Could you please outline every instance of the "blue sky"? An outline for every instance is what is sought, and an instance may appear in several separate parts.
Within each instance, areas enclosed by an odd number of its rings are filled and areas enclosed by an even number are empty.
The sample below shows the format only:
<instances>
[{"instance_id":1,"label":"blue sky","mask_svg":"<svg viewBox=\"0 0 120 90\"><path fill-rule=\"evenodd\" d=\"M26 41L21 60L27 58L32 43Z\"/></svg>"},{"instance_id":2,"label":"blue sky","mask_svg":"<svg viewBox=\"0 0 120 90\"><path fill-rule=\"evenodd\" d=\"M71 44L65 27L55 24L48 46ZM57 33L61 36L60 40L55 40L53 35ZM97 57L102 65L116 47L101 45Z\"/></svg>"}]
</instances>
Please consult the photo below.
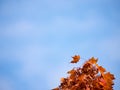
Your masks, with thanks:
<instances>
[{"instance_id":1,"label":"blue sky","mask_svg":"<svg viewBox=\"0 0 120 90\"><path fill-rule=\"evenodd\" d=\"M116 90L120 90L120 85L119 87L120 79L120 75L119 71L120 67L120 1L118 0L0 0L0 90L49 90L59 85L60 78L67 76L66 72L76 66L76 65L70 65L71 56L78 54L83 58L88 59L93 56L99 59L98 63L104 67L109 71L114 74L116 78L114 88ZM77 65L81 65L86 60L81 60Z\"/></svg>"}]
</instances>

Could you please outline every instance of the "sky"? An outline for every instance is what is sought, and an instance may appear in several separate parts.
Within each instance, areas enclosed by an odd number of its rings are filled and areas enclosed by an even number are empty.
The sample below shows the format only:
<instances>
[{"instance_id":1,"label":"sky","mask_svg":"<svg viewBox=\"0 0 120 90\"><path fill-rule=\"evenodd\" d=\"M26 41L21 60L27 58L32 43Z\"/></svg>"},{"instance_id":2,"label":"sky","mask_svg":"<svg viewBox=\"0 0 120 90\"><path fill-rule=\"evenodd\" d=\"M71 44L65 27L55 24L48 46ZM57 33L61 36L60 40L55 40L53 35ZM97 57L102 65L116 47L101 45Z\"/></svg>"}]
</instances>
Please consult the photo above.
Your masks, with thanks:
<instances>
[{"instance_id":1,"label":"sky","mask_svg":"<svg viewBox=\"0 0 120 90\"><path fill-rule=\"evenodd\" d=\"M120 84L119 86L120 80L120 40L120 0L0 0L0 90L50 90L56 87L60 84L60 77L67 77L67 71L77 66L81 66L86 60L92 57L98 58L98 64L103 66L108 71L115 75L115 81L114 90L120 90ZM72 65L69 63L74 55L80 55L83 59L76 65Z\"/></svg>"}]
</instances>

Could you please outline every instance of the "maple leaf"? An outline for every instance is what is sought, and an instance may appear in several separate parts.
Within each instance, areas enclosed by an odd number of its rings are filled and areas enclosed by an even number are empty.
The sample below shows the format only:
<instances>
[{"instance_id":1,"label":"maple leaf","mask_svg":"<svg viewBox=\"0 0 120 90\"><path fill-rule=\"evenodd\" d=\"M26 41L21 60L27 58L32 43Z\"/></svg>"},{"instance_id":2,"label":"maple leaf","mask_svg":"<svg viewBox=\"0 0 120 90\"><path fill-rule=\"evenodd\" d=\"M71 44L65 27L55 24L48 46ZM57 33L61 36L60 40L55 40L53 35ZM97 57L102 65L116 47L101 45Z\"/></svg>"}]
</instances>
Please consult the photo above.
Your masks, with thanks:
<instances>
[{"instance_id":1,"label":"maple leaf","mask_svg":"<svg viewBox=\"0 0 120 90\"><path fill-rule=\"evenodd\" d=\"M72 70L71 70L66 73L71 74L72 74L76 72L73 68Z\"/></svg>"},{"instance_id":2,"label":"maple leaf","mask_svg":"<svg viewBox=\"0 0 120 90\"><path fill-rule=\"evenodd\" d=\"M85 74L81 74L78 78L78 80L82 81L83 80L85 79Z\"/></svg>"},{"instance_id":3,"label":"maple leaf","mask_svg":"<svg viewBox=\"0 0 120 90\"><path fill-rule=\"evenodd\" d=\"M98 60L99 59L96 59L93 57L88 60L88 61L93 64L96 64Z\"/></svg>"},{"instance_id":4,"label":"maple leaf","mask_svg":"<svg viewBox=\"0 0 120 90\"><path fill-rule=\"evenodd\" d=\"M113 90L112 84L113 86L114 84L113 80L115 79L114 75L109 72L105 71L107 70L101 66L100 67L97 63L98 59L96 59L93 57L91 58L84 63L82 67L73 68L73 69L67 72L69 75L69 76L65 78L61 78L61 83L57 88L51 89L54 90ZM76 56L72 57L74 59L70 62L73 63L77 63L79 61L80 57L79 55L74 55Z\"/></svg>"},{"instance_id":5,"label":"maple leaf","mask_svg":"<svg viewBox=\"0 0 120 90\"><path fill-rule=\"evenodd\" d=\"M99 84L103 86L107 85L106 84L106 80L104 78L100 78L99 81L100 81Z\"/></svg>"},{"instance_id":6,"label":"maple leaf","mask_svg":"<svg viewBox=\"0 0 120 90\"><path fill-rule=\"evenodd\" d=\"M104 69L106 68L104 68L101 66L99 66L98 69L102 74L107 71Z\"/></svg>"},{"instance_id":7,"label":"maple leaf","mask_svg":"<svg viewBox=\"0 0 120 90\"><path fill-rule=\"evenodd\" d=\"M109 72L105 73L104 76L106 76L108 78L113 79L111 80L115 79L114 75Z\"/></svg>"},{"instance_id":8,"label":"maple leaf","mask_svg":"<svg viewBox=\"0 0 120 90\"><path fill-rule=\"evenodd\" d=\"M72 57L74 59L70 62L72 63L76 63L80 60L80 56L78 55L76 55Z\"/></svg>"},{"instance_id":9,"label":"maple leaf","mask_svg":"<svg viewBox=\"0 0 120 90\"><path fill-rule=\"evenodd\" d=\"M61 78L61 82L64 82L65 80L65 78Z\"/></svg>"}]
</instances>

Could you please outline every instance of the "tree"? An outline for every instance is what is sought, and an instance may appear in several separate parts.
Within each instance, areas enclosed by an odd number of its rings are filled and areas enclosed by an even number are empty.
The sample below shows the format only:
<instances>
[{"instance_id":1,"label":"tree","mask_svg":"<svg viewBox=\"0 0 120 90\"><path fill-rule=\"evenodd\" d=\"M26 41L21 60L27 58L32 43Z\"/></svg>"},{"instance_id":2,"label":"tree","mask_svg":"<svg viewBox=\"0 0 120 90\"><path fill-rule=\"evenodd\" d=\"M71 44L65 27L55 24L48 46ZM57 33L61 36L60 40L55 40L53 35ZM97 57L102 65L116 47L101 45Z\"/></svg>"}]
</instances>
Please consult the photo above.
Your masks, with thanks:
<instances>
[{"instance_id":1,"label":"tree","mask_svg":"<svg viewBox=\"0 0 120 90\"><path fill-rule=\"evenodd\" d=\"M97 63L98 59L96 59L93 57L91 58L84 63L82 67L78 67L74 68L66 73L70 74L69 75L69 76L65 78L61 78L61 82L59 86L51 90L113 90L113 86L114 84L113 80L115 79L114 75L109 72L105 71L107 70L101 66L100 67ZM75 55L73 58L72 56L73 60L72 59L71 63L75 63L79 62L80 58L80 56L79 55Z\"/></svg>"}]
</instances>

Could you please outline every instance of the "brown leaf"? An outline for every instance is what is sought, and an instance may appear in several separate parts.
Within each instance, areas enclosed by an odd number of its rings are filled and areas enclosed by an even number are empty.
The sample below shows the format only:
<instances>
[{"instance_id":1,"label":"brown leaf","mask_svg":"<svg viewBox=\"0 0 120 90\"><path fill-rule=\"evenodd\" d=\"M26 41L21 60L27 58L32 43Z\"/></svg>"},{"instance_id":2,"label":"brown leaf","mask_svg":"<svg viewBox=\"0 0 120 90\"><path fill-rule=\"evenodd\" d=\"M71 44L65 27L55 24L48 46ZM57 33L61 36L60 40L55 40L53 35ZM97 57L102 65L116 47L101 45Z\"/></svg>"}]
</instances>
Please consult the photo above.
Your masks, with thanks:
<instances>
[{"instance_id":1,"label":"brown leaf","mask_svg":"<svg viewBox=\"0 0 120 90\"><path fill-rule=\"evenodd\" d=\"M113 86L114 84L113 80L115 79L114 75L109 72L106 71L104 67L103 69L103 67L98 65L97 63L98 59L96 59L93 57L92 57L83 64L82 67L78 67L74 68L66 73L70 74L69 75L69 76L65 78L61 78L61 82L59 86L56 88L51 90L113 90ZM73 63L77 63L79 61L80 57L79 55L74 55L76 56L72 57L74 59L70 62Z\"/></svg>"},{"instance_id":2,"label":"brown leaf","mask_svg":"<svg viewBox=\"0 0 120 90\"><path fill-rule=\"evenodd\" d=\"M73 56L75 57L71 57L74 59L70 62L72 63L76 63L80 60L80 56L78 55Z\"/></svg>"}]
</instances>

